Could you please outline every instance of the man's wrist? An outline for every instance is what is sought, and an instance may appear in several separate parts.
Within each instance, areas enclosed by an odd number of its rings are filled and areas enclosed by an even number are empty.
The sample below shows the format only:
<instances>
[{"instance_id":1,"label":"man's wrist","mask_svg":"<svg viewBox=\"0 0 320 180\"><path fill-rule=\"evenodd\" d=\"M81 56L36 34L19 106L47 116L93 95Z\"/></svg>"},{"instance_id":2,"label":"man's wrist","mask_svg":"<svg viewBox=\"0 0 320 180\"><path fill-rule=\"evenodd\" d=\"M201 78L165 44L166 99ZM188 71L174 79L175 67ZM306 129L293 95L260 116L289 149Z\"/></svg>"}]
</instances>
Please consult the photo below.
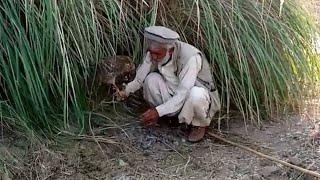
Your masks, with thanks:
<instances>
[{"instance_id":1,"label":"man's wrist","mask_svg":"<svg viewBox=\"0 0 320 180\"><path fill-rule=\"evenodd\" d=\"M130 95L130 92L128 88L127 89L127 85L124 90L125 93L127 97Z\"/></svg>"},{"instance_id":2,"label":"man's wrist","mask_svg":"<svg viewBox=\"0 0 320 180\"><path fill-rule=\"evenodd\" d=\"M164 106L160 105L155 108L157 110L159 117L161 117L165 115L166 115L166 110L165 112Z\"/></svg>"}]
</instances>

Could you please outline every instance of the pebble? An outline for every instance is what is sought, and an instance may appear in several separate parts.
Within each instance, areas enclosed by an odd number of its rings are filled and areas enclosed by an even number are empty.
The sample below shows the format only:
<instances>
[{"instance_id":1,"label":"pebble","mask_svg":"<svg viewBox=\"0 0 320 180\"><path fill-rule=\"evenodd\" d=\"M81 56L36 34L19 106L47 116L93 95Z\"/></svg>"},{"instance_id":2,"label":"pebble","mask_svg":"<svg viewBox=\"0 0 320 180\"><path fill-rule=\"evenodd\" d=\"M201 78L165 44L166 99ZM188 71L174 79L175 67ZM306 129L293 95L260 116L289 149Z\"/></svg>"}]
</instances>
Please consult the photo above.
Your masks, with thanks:
<instances>
[{"instance_id":1,"label":"pebble","mask_svg":"<svg viewBox=\"0 0 320 180\"><path fill-rule=\"evenodd\" d=\"M267 131L266 134L269 135L273 135L273 132L271 131Z\"/></svg>"},{"instance_id":2,"label":"pebble","mask_svg":"<svg viewBox=\"0 0 320 180\"><path fill-rule=\"evenodd\" d=\"M248 176L247 174L243 176L239 179L244 180L250 180L251 179L249 175Z\"/></svg>"},{"instance_id":3,"label":"pebble","mask_svg":"<svg viewBox=\"0 0 320 180\"><path fill-rule=\"evenodd\" d=\"M121 159L119 159L118 162L119 166L123 167L124 166L128 165L129 164L125 162Z\"/></svg>"},{"instance_id":4,"label":"pebble","mask_svg":"<svg viewBox=\"0 0 320 180\"><path fill-rule=\"evenodd\" d=\"M294 165L301 165L302 163L302 162L299 158L295 157L289 157L288 160L288 162Z\"/></svg>"},{"instance_id":5,"label":"pebble","mask_svg":"<svg viewBox=\"0 0 320 180\"><path fill-rule=\"evenodd\" d=\"M259 180L264 179L260 176L262 175L256 174L254 174L250 176L250 179L253 180Z\"/></svg>"},{"instance_id":6,"label":"pebble","mask_svg":"<svg viewBox=\"0 0 320 180\"><path fill-rule=\"evenodd\" d=\"M140 141L140 147L144 150L150 149L156 142L157 138L156 137L147 135L145 138L141 138Z\"/></svg>"},{"instance_id":7,"label":"pebble","mask_svg":"<svg viewBox=\"0 0 320 180\"><path fill-rule=\"evenodd\" d=\"M267 177L273 174L274 174L279 171L279 168L276 166L266 166L261 169L261 174L264 176L262 177Z\"/></svg>"},{"instance_id":8,"label":"pebble","mask_svg":"<svg viewBox=\"0 0 320 180\"><path fill-rule=\"evenodd\" d=\"M312 171L317 171L317 166L313 164L308 166L309 168L308 169Z\"/></svg>"},{"instance_id":9,"label":"pebble","mask_svg":"<svg viewBox=\"0 0 320 180\"><path fill-rule=\"evenodd\" d=\"M307 174L302 178L305 180L317 180L317 178L311 175Z\"/></svg>"}]
</instances>

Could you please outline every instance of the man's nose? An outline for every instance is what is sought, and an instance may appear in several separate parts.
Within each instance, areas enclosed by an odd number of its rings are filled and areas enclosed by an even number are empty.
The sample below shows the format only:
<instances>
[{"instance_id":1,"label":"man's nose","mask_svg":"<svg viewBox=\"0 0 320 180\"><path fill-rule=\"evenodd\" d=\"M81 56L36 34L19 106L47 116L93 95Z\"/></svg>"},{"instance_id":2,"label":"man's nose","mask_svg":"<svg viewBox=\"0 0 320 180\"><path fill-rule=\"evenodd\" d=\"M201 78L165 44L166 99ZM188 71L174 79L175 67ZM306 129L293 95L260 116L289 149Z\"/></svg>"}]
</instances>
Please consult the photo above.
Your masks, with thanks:
<instances>
[{"instance_id":1,"label":"man's nose","mask_svg":"<svg viewBox=\"0 0 320 180\"><path fill-rule=\"evenodd\" d=\"M152 60L156 60L157 58L157 56L155 55L151 55Z\"/></svg>"}]
</instances>

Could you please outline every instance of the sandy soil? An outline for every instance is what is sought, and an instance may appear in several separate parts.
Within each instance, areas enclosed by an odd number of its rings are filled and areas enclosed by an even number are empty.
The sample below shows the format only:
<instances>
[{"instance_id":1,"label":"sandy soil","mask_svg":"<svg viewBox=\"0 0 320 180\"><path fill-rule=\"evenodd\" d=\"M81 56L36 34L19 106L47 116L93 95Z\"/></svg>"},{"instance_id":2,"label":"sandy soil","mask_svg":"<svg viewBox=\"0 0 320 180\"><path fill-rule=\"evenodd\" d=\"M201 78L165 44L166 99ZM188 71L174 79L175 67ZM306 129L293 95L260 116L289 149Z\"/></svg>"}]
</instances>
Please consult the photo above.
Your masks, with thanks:
<instances>
[{"instance_id":1,"label":"sandy soil","mask_svg":"<svg viewBox=\"0 0 320 180\"><path fill-rule=\"evenodd\" d=\"M193 144L185 141L183 132L186 127L169 124L164 120L154 127L144 127L132 117L120 117L111 121L94 122L93 131L87 136L72 136L67 133L61 133L58 138L58 142L46 141L40 144L27 144L24 138L5 136L0 149L3 179L9 177L13 179L127 179L253 179L304 179L308 180L315 179L311 176L262 158L246 151L217 140L207 135L203 141ZM243 122L238 118L222 124L220 133L216 128L211 127L210 131L217 133L229 140L233 141L277 158L320 173L320 139L312 139L312 133L319 131L320 117L319 109L308 108L304 111L304 116L285 118L280 121L268 121L259 129L251 125L244 126Z\"/></svg>"},{"instance_id":2,"label":"sandy soil","mask_svg":"<svg viewBox=\"0 0 320 180\"><path fill-rule=\"evenodd\" d=\"M57 138L57 142L48 140L32 143L22 136L10 135L10 133L0 133L0 178L5 180L14 179L116 179L124 180L139 179L214 179L225 180L229 179L256 180L272 180L276 179L287 180L315 180L316 178L284 166L262 158L251 153L217 140L207 135L203 141L194 144L186 142L184 138L184 126L171 126L165 121L154 127L144 127L132 116L114 118L113 121L105 121L93 122L93 130L86 136L75 136L63 131ZM314 134L319 132L320 120L319 98L304 109L301 116L292 116L265 122L261 129L251 125L244 126L243 121L239 118L232 118L228 123L223 122L219 131L213 126L210 130L232 141L285 161L320 173L320 137L314 139ZM313 7L320 6L320 1L313 0ZM320 13L317 11L318 18Z\"/></svg>"}]
</instances>

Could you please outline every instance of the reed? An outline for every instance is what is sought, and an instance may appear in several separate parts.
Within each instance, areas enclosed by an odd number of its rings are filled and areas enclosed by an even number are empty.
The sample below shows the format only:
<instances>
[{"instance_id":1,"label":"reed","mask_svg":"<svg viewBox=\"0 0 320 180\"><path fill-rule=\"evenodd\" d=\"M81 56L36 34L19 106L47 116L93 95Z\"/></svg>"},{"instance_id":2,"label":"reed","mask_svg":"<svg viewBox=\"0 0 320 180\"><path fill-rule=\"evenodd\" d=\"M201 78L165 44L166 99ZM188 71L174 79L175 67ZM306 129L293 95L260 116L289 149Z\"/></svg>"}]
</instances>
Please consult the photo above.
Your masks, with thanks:
<instances>
[{"instance_id":1,"label":"reed","mask_svg":"<svg viewBox=\"0 0 320 180\"><path fill-rule=\"evenodd\" d=\"M255 0L195 0L180 0L176 1L162 0L145 1L129 0L122 1L112 0L79 1L73 0L33 1L21 0L2 0L0 4L0 72L1 98L0 107L2 122L28 134L41 134L46 136L72 126L78 127L81 133L88 123L90 109L87 95L91 88L86 86L86 82L93 72L91 67L99 62L102 57L115 54L127 54L134 57L137 64L142 60L142 33L144 27L155 24L168 26L178 31L183 39L204 51L211 63L213 74L221 94L224 113L230 113L230 108L241 112L246 121L260 124L265 117L275 116L287 109L295 109L316 85L320 78L318 57L314 53L312 44L315 28L306 12L297 6L294 1L287 1L281 6L280 1L270 0L259 1Z\"/></svg>"}]
</instances>

